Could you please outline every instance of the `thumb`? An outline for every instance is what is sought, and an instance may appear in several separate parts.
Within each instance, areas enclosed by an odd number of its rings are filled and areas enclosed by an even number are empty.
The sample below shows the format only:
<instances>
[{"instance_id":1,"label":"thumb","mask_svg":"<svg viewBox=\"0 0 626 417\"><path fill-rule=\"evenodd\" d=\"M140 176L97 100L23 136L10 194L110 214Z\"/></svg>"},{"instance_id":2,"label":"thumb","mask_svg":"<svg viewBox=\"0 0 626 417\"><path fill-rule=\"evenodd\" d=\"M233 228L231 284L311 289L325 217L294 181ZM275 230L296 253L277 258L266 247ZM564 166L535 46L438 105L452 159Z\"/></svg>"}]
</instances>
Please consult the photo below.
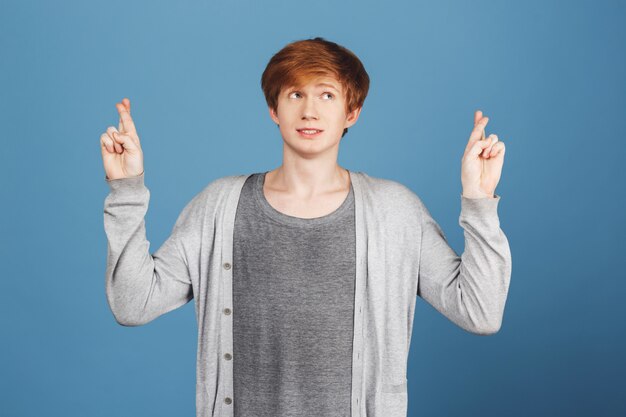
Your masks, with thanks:
<instances>
[{"instance_id":1,"label":"thumb","mask_svg":"<svg viewBox=\"0 0 626 417\"><path fill-rule=\"evenodd\" d=\"M484 140L477 140L474 144L471 149L470 154L475 157L479 156L483 150L491 145L494 139L490 136Z\"/></svg>"},{"instance_id":2,"label":"thumb","mask_svg":"<svg viewBox=\"0 0 626 417\"><path fill-rule=\"evenodd\" d=\"M137 149L136 143L134 141L130 136L119 132L113 132L113 138L115 142L119 144L126 150L132 151Z\"/></svg>"}]
</instances>

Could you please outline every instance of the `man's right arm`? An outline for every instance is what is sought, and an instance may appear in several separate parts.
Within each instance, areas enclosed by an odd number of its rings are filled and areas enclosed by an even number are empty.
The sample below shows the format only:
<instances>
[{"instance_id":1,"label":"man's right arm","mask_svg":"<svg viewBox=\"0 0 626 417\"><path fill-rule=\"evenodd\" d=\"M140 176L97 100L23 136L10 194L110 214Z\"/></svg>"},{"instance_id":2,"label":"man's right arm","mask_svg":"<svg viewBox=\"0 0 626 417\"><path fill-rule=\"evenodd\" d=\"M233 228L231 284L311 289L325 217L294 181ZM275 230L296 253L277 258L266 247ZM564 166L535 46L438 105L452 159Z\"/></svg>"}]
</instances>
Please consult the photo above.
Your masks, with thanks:
<instances>
[{"instance_id":1,"label":"man's right arm","mask_svg":"<svg viewBox=\"0 0 626 417\"><path fill-rule=\"evenodd\" d=\"M189 203L180 214L171 234L163 244L154 254L150 254L149 249L150 242L146 238L145 217L148 207L150 194L144 183L144 173L138 176L116 179L106 179L110 192L104 202L104 227L108 241L108 249L106 271L106 297L112 312L117 322L125 326L136 326L146 324L161 315L184 305L193 298L193 291L185 253L181 250L180 239L184 236L194 238L189 233L194 230L194 223L200 221L196 204L192 204L196 199Z\"/></svg>"}]
</instances>

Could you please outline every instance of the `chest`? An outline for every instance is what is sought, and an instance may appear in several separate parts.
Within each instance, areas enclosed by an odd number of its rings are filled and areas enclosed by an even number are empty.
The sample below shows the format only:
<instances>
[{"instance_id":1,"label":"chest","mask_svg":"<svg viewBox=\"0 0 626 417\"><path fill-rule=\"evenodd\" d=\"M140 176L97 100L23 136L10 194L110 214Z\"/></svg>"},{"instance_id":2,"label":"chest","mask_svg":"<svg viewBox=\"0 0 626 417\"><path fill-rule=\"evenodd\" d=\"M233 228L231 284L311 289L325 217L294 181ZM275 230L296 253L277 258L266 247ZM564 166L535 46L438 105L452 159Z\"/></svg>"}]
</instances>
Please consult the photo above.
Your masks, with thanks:
<instances>
[{"instance_id":1,"label":"chest","mask_svg":"<svg viewBox=\"0 0 626 417\"><path fill-rule=\"evenodd\" d=\"M346 199L350 190L348 189L318 197L309 199L303 199L269 190L264 189L263 192L267 201L273 208L282 213L290 216L309 219L328 215L338 209Z\"/></svg>"}]
</instances>

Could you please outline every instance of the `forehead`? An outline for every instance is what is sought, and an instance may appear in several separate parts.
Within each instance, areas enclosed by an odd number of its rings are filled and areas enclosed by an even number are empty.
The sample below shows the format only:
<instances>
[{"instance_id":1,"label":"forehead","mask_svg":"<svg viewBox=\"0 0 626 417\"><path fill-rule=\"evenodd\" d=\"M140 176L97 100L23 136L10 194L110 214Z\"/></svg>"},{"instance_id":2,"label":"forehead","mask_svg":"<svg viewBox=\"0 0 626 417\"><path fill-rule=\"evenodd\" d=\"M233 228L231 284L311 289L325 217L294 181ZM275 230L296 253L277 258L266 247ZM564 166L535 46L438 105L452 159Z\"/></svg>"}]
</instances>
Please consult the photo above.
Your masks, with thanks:
<instances>
[{"instance_id":1,"label":"forehead","mask_svg":"<svg viewBox=\"0 0 626 417\"><path fill-rule=\"evenodd\" d=\"M320 77L311 80L305 83L298 86L291 86L297 88L330 88L334 89L339 92L341 92L341 86L340 82L336 79L332 77Z\"/></svg>"}]
</instances>

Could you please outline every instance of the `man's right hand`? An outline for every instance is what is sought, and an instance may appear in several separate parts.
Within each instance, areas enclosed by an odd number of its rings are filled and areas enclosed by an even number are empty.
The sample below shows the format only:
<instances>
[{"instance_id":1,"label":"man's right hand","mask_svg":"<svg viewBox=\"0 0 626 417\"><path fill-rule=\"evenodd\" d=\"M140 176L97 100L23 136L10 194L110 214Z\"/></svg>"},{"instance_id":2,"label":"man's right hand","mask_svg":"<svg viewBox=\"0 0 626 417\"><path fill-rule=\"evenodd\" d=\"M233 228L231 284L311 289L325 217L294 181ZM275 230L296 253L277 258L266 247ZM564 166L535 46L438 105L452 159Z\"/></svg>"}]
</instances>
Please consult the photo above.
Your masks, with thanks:
<instances>
[{"instance_id":1,"label":"man's right hand","mask_svg":"<svg viewBox=\"0 0 626 417\"><path fill-rule=\"evenodd\" d=\"M100 139L102 155L106 176L108 180L132 177L141 175L144 171L143 162L143 154L134 123L130 115L130 99L124 98L121 103L115 103L120 117L118 130L113 126L108 127L105 133L102 134Z\"/></svg>"}]
</instances>

